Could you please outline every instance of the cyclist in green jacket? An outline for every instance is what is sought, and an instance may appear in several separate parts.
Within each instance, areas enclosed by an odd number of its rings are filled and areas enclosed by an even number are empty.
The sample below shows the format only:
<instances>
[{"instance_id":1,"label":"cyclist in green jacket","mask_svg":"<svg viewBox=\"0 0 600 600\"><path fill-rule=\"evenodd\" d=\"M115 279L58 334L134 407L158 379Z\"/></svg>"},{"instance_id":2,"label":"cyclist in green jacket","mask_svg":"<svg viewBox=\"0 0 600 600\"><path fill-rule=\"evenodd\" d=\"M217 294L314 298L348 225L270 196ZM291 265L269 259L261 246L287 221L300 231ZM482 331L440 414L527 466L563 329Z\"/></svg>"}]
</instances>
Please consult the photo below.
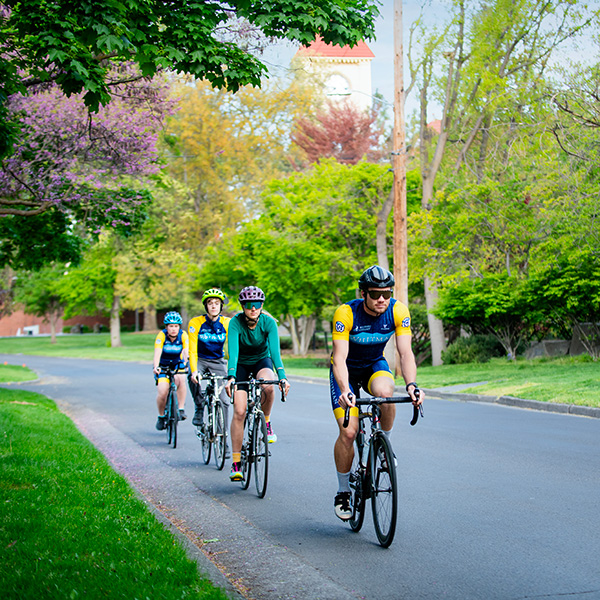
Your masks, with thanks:
<instances>
[{"instance_id":1,"label":"cyclist in green jacket","mask_svg":"<svg viewBox=\"0 0 600 600\"><path fill-rule=\"evenodd\" d=\"M279 337L275 319L262 311L265 295L259 287L249 286L240 290L239 299L243 311L230 320L228 332L228 380L225 389L230 398L232 385L235 381L247 381L251 377L275 380L274 368L285 395L289 390L289 384L286 377L281 357ZM242 476L240 463L244 421L246 415L248 387L242 384L236 388L234 396L234 413L231 424L232 464L230 478L233 482L241 480ZM264 386L261 405L267 424L268 440L270 444L277 440L277 436L273 433L270 421L270 416L275 394L273 385Z\"/></svg>"}]
</instances>

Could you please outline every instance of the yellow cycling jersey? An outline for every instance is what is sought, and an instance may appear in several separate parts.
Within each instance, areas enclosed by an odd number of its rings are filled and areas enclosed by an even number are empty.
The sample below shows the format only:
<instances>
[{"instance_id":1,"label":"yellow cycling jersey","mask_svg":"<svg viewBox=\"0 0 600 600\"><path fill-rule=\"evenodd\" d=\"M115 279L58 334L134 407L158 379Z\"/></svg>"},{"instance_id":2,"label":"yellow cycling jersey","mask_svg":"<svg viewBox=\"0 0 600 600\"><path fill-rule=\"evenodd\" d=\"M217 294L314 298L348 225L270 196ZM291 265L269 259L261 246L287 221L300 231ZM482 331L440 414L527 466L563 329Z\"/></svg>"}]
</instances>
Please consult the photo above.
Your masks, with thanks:
<instances>
[{"instance_id":1,"label":"yellow cycling jersey","mask_svg":"<svg viewBox=\"0 0 600 600\"><path fill-rule=\"evenodd\" d=\"M368 366L381 358L387 341L393 336L411 335L409 310L404 304L392 298L388 307L383 314L376 316L368 315L364 309L364 300L360 299L354 300L340 306L334 314L332 340L349 340L349 348L347 362L348 367L357 368Z\"/></svg>"}]
</instances>

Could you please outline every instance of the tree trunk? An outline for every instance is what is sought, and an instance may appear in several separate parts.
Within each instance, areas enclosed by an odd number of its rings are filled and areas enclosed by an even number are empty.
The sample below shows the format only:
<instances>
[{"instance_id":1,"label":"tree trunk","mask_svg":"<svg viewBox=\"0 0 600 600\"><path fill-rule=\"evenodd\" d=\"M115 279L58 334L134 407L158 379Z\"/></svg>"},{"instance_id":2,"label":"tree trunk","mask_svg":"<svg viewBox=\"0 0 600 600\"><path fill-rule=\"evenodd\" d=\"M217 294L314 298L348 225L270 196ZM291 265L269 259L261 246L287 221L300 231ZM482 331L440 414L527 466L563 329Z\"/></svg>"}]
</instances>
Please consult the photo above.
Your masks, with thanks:
<instances>
[{"instance_id":1,"label":"tree trunk","mask_svg":"<svg viewBox=\"0 0 600 600\"><path fill-rule=\"evenodd\" d=\"M158 330L157 321L157 315L156 310L154 306L147 306L143 308L144 312L143 325L142 332L149 332Z\"/></svg>"},{"instance_id":2,"label":"tree trunk","mask_svg":"<svg viewBox=\"0 0 600 600\"><path fill-rule=\"evenodd\" d=\"M122 346L120 332L120 298L118 295L114 295L110 313L110 333L111 347L113 348Z\"/></svg>"},{"instance_id":3,"label":"tree trunk","mask_svg":"<svg viewBox=\"0 0 600 600\"><path fill-rule=\"evenodd\" d=\"M294 355L306 356L316 327L316 316L301 316L297 318L288 314L286 325L290 332L292 340L292 351Z\"/></svg>"},{"instance_id":4,"label":"tree trunk","mask_svg":"<svg viewBox=\"0 0 600 600\"><path fill-rule=\"evenodd\" d=\"M441 355L446 346L444 330L442 321L433 315L432 310L434 309L438 299L437 287L432 283L427 275L424 279L426 304L428 313L428 322L431 342L432 366L438 366L443 364Z\"/></svg>"},{"instance_id":5,"label":"tree trunk","mask_svg":"<svg viewBox=\"0 0 600 600\"><path fill-rule=\"evenodd\" d=\"M48 320L50 325L51 331L51 344L55 344L57 340L56 327L57 323L60 319L61 313L57 311L58 312L51 312L48 316Z\"/></svg>"}]
</instances>

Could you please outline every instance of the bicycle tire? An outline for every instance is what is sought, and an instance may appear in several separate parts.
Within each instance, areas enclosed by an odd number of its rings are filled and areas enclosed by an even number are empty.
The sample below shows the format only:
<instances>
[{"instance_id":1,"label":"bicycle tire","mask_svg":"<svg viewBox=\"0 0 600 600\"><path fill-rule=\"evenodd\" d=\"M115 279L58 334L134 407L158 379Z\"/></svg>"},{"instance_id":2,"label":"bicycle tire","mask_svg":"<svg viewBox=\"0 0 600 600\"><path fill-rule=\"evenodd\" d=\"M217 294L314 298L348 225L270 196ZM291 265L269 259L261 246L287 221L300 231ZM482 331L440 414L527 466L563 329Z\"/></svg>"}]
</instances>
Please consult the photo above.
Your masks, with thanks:
<instances>
[{"instance_id":1,"label":"bicycle tire","mask_svg":"<svg viewBox=\"0 0 600 600\"><path fill-rule=\"evenodd\" d=\"M201 444L202 457L205 465L209 463L211 458L211 444L212 430L210 414L210 409L208 401L205 401L203 407L203 423L199 428L199 437Z\"/></svg>"},{"instance_id":2,"label":"bicycle tire","mask_svg":"<svg viewBox=\"0 0 600 600\"><path fill-rule=\"evenodd\" d=\"M215 463L218 470L222 470L225 464L226 442L227 436L223 405L219 400L215 400L215 410L213 430L214 434L213 442Z\"/></svg>"},{"instance_id":3,"label":"bicycle tire","mask_svg":"<svg viewBox=\"0 0 600 600\"><path fill-rule=\"evenodd\" d=\"M268 464L269 456L267 427L264 414L260 411L255 420L255 425L253 429L253 438L252 442L253 452L254 472L255 482L257 494L259 498L264 498L266 493L268 478Z\"/></svg>"},{"instance_id":4,"label":"bicycle tire","mask_svg":"<svg viewBox=\"0 0 600 600\"><path fill-rule=\"evenodd\" d=\"M398 493L396 471L393 452L390 442L384 434L380 432L373 437L370 456L370 476L373 519L376 533L380 545L387 548L392 543L395 533L397 517L397 509Z\"/></svg>"},{"instance_id":5,"label":"bicycle tire","mask_svg":"<svg viewBox=\"0 0 600 600\"><path fill-rule=\"evenodd\" d=\"M247 415L244 422L243 441L241 451L241 468L243 477L241 481L242 489L246 490L249 487L252 468L252 441L250 429L251 425L249 416Z\"/></svg>"},{"instance_id":6,"label":"bicycle tire","mask_svg":"<svg viewBox=\"0 0 600 600\"><path fill-rule=\"evenodd\" d=\"M359 433L357 437L353 463L350 474L350 485L352 496L352 500L353 514L349 521L350 527L354 532L358 532L362 527L364 520L366 501L365 494L366 488L364 475L365 471L364 467L360 465L362 453L361 447L362 443L361 438L364 439L364 434Z\"/></svg>"},{"instance_id":7,"label":"bicycle tire","mask_svg":"<svg viewBox=\"0 0 600 600\"><path fill-rule=\"evenodd\" d=\"M177 446L177 433L179 418L178 405L176 389L171 392L171 404L172 422L173 434L172 443L174 450Z\"/></svg>"},{"instance_id":8,"label":"bicycle tire","mask_svg":"<svg viewBox=\"0 0 600 600\"><path fill-rule=\"evenodd\" d=\"M165 406L166 427L167 441L170 446L173 442L175 434L173 416L173 393L171 389L169 389Z\"/></svg>"}]
</instances>

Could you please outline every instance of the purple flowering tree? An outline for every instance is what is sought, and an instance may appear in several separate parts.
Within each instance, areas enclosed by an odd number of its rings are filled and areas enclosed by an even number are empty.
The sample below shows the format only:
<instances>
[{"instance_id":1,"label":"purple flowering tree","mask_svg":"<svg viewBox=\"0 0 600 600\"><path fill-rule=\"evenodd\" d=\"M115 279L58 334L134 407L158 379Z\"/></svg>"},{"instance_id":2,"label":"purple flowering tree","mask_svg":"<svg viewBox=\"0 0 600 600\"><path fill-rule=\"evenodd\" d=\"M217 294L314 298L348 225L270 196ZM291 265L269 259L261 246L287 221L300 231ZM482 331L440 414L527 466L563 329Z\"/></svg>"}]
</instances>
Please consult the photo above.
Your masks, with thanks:
<instances>
[{"instance_id":1,"label":"purple flowering tree","mask_svg":"<svg viewBox=\"0 0 600 600\"><path fill-rule=\"evenodd\" d=\"M80 93L67 98L58 87L52 84L41 87L29 95L13 94L7 102L12 122L17 124L20 134L13 153L2 160L0 172L0 216L14 215L20 217L39 214L53 208L69 212L77 223L96 231L102 226L129 227L147 198L140 190L139 180L158 171L157 138L165 116L173 112L173 102L167 98L168 88L163 81L137 78L132 67L121 67L121 78L130 70L132 82L115 87L112 102L94 114L86 109Z\"/></svg>"}]
</instances>

